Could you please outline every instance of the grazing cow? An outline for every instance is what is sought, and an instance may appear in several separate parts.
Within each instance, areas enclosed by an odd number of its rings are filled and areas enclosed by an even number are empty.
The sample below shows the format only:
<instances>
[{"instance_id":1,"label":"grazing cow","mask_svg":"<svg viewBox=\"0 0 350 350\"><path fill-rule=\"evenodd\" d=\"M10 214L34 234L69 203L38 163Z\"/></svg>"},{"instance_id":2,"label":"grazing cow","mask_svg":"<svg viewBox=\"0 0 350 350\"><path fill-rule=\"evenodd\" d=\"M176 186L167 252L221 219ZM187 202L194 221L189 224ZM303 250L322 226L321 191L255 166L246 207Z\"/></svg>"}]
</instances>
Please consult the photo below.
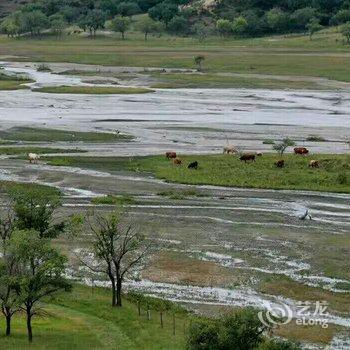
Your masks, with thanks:
<instances>
[{"instance_id":1,"label":"grazing cow","mask_svg":"<svg viewBox=\"0 0 350 350\"><path fill-rule=\"evenodd\" d=\"M294 149L294 153L297 155L306 155L310 152L309 151L307 148L303 147L297 147L295 148Z\"/></svg>"},{"instance_id":2,"label":"grazing cow","mask_svg":"<svg viewBox=\"0 0 350 350\"><path fill-rule=\"evenodd\" d=\"M176 159L173 159L173 165L182 165L182 160L178 158L174 158Z\"/></svg>"},{"instance_id":3,"label":"grazing cow","mask_svg":"<svg viewBox=\"0 0 350 350\"><path fill-rule=\"evenodd\" d=\"M311 160L309 163L309 167L315 168L319 168L319 162L316 160Z\"/></svg>"},{"instance_id":4,"label":"grazing cow","mask_svg":"<svg viewBox=\"0 0 350 350\"><path fill-rule=\"evenodd\" d=\"M237 151L235 147L231 145L227 146L223 148L223 153L226 154L232 154L237 153Z\"/></svg>"},{"instance_id":5,"label":"grazing cow","mask_svg":"<svg viewBox=\"0 0 350 350\"><path fill-rule=\"evenodd\" d=\"M175 159L177 156L176 152L166 152L166 154L165 154L167 159Z\"/></svg>"},{"instance_id":6,"label":"grazing cow","mask_svg":"<svg viewBox=\"0 0 350 350\"><path fill-rule=\"evenodd\" d=\"M32 163L37 164L40 157L38 154L33 153L29 153L28 156L29 162Z\"/></svg>"},{"instance_id":7,"label":"grazing cow","mask_svg":"<svg viewBox=\"0 0 350 350\"><path fill-rule=\"evenodd\" d=\"M188 166L188 169L195 169L197 170L198 168L198 164L199 166L198 161L193 161L195 162L191 162Z\"/></svg>"},{"instance_id":8,"label":"grazing cow","mask_svg":"<svg viewBox=\"0 0 350 350\"><path fill-rule=\"evenodd\" d=\"M285 161L283 160L279 160L274 163L275 164L277 168L284 168L285 164Z\"/></svg>"},{"instance_id":9,"label":"grazing cow","mask_svg":"<svg viewBox=\"0 0 350 350\"><path fill-rule=\"evenodd\" d=\"M243 160L246 164L247 161L255 162L256 155L254 154L244 154L239 158L242 162Z\"/></svg>"}]
</instances>

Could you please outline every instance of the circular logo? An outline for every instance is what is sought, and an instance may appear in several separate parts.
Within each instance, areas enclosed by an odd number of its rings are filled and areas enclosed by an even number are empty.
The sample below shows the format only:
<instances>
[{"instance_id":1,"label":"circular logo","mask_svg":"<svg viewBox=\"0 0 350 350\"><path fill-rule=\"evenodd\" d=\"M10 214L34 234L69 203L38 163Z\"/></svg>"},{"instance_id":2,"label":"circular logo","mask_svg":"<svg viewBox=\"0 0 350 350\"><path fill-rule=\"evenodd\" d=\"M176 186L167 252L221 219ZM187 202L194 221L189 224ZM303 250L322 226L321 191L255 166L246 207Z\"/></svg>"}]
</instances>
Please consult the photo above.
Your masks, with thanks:
<instances>
[{"instance_id":1,"label":"circular logo","mask_svg":"<svg viewBox=\"0 0 350 350\"><path fill-rule=\"evenodd\" d=\"M290 323L293 317L293 312L291 308L287 305L283 303L275 303L265 302L264 305L267 310L259 311L258 317L262 324L268 327L271 327L271 325L284 325Z\"/></svg>"}]
</instances>

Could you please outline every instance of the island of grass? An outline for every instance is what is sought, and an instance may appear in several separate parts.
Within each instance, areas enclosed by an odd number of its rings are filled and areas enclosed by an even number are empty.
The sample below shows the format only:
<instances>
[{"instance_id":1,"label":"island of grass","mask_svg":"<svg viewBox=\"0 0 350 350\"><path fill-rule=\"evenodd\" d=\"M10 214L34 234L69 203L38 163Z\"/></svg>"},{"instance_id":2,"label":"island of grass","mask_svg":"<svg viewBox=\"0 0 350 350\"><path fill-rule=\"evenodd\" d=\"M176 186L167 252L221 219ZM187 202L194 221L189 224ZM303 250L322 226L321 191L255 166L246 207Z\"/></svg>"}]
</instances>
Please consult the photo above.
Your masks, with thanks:
<instances>
[{"instance_id":1,"label":"island of grass","mask_svg":"<svg viewBox=\"0 0 350 350\"><path fill-rule=\"evenodd\" d=\"M22 84L33 82L32 80L24 76L18 75L8 75L0 72L0 90L10 91L13 90L24 89L28 89L28 86Z\"/></svg>"},{"instance_id":2,"label":"island of grass","mask_svg":"<svg viewBox=\"0 0 350 350\"><path fill-rule=\"evenodd\" d=\"M108 196L103 196L92 198L91 203L98 205L118 205L122 206L126 205L137 204L137 202L133 196L127 195L106 195Z\"/></svg>"},{"instance_id":3,"label":"island of grass","mask_svg":"<svg viewBox=\"0 0 350 350\"><path fill-rule=\"evenodd\" d=\"M237 156L227 155L203 155L181 156L183 166L175 166L162 155L158 156L137 157L130 161L129 158L113 157L57 157L47 158L51 165L74 166L112 172L121 170L136 171L141 171L155 176L166 181L195 185L215 185L246 188L322 191L329 192L350 193L350 155L313 154L311 158L319 161L320 168L312 168L308 167L311 156L306 157L289 154L283 155L287 167L280 169L273 164L280 157L275 154L265 154L253 163L245 163L240 161ZM193 161L199 161L199 166L198 170L187 169L187 165Z\"/></svg>"},{"instance_id":4,"label":"island of grass","mask_svg":"<svg viewBox=\"0 0 350 350\"><path fill-rule=\"evenodd\" d=\"M83 94L106 95L110 95L119 94L123 95L128 94L140 94L151 93L155 91L147 88L137 87L127 87L93 86L54 86L52 87L45 87L33 89L32 91L37 92L45 93L68 94Z\"/></svg>"},{"instance_id":5,"label":"island of grass","mask_svg":"<svg viewBox=\"0 0 350 350\"><path fill-rule=\"evenodd\" d=\"M0 131L0 138L4 141L13 141L36 142L112 142L129 141L134 138L130 135L118 133L90 132L84 132L68 130L64 130L43 128L19 127L15 127L7 130Z\"/></svg>"}]
</instances>

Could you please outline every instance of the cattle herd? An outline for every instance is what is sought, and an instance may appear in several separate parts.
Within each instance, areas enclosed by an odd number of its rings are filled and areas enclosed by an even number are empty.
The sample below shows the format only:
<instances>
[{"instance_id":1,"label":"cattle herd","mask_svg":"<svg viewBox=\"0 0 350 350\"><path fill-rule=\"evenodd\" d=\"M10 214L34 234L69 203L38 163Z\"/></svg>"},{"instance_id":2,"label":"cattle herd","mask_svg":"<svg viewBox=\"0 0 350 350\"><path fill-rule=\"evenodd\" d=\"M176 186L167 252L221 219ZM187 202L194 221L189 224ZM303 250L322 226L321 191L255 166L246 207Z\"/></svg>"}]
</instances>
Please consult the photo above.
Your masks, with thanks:
<instances>
[{"instance_id":1,"label":"cattle herd","mask_svg":"<svg viewBox=\"0 0 350 350\"><path fill-rule=\"evenodd\" d=\"M245 163L250 162L255 162L257 157L263 156L262 152L255 152L253 153L244 153L239 155L239 160L245 162ZM166 152L165 156L169 160L171 160L173 165L178 166L183 165L183 160L178 157L176 152L172 151L170 152ZM294 154L297 155L305 156L309 154L309 150L304 147L295 147L294 150ZM234 146L225 146L223 149L223 154L235 154L239 153ZM285 160L281 159L274 162L274 165L278 168L284 168L286 164ZM188 164L187 169L198 169L199 165L198 161L195 161ZM314 168L319 168L319 161L315 160L310 160L309 167Z\"/></svg>"}]
</instances>

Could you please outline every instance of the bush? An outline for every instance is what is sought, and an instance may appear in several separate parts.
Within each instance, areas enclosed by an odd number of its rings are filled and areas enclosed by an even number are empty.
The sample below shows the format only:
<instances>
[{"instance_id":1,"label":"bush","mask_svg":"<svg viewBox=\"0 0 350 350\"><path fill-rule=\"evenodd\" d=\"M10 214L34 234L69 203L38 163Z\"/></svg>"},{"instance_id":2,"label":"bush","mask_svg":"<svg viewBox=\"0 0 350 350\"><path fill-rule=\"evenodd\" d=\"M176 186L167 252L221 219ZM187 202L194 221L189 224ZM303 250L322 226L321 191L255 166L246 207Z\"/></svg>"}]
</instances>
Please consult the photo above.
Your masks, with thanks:
<instances>
[{"instance_id":1,"label":"bush","mask_svg":"<svg viewBox=\"0 0 350 350\"><path fill-rule=\"evenodd\" d=\"M318 135L309 135L306 139L307 141L314 142L322 142L327 141L324 138Z\"/></svg>"},{"instance_id":2,"label":"bush","mask_svg":"<svg viewBox=\"0 0 350 350\"><path fill-rule=\"evenodd\" d=\"M51 70L49 66L47 64L43 63L41 64L37 67L37 71L40 72L51 72Z\"/></svg>"},{"instance_id":3,"label":"bush","mask_svg":"<svg viewBox=\"0 0 350 350\"><path fill-rule=\"evenodd\" d=\"M247 350L251 350L256 349L264 340L262 333L269 328L262 324L258 317L258 311L252 308L246 308L217 320L202 320L194 322L190 328L187 343L187 348L191 350L224 349Z\"/></svg>"}]
</instances>

